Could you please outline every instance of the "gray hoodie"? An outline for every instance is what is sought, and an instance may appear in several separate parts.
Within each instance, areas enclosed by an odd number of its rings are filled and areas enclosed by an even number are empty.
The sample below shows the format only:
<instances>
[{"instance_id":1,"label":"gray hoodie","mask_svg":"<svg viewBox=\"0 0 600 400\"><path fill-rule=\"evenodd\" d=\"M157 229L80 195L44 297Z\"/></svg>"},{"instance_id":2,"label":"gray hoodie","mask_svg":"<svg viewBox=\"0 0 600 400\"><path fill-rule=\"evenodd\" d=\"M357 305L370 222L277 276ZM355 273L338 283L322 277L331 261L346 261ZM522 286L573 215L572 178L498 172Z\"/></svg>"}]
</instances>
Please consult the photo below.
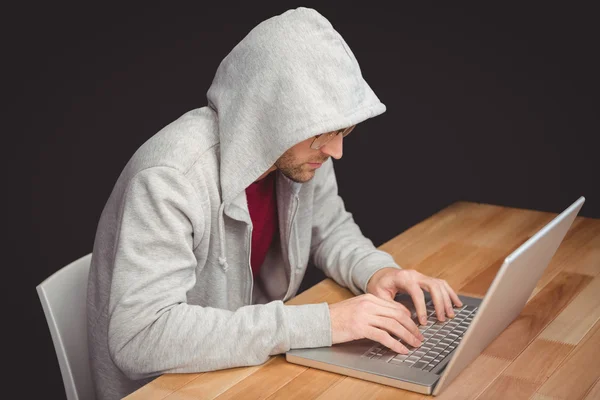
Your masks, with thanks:
<instances>
[{"instance_id":1,"label":"gray hoodie","mask_svg":"<svg viewBox=\"0 0 600 400\"><path fill-rule=\"evenodd\" d=\"M315 10L301 7L283 13L259 23L222 61L207 94L208 106L187 112L154 135L140 147L125 166L103 210L96 233L88 289L88 336L92 374L99 399L119 399L161 374L206 371L264 363L271 356L295 348L328 346L332 344L330 315L327 303L296 306L284 305L297 291L310 261L330 277L356 294L364 293L369 278L381 267L399 267L390 255L375 248L372 242L364 237L339 196L331 158L304 184L293 182L276 170L276 194L280 229L257 276L252 276L250 261L252 226L244 189L267 171L288 148L318 134L354 125L385 112L385 108L362 77L359 65L348 45L327 20ZM369 134L357 128L356 134Z\"/></svg>"}]
</instances>

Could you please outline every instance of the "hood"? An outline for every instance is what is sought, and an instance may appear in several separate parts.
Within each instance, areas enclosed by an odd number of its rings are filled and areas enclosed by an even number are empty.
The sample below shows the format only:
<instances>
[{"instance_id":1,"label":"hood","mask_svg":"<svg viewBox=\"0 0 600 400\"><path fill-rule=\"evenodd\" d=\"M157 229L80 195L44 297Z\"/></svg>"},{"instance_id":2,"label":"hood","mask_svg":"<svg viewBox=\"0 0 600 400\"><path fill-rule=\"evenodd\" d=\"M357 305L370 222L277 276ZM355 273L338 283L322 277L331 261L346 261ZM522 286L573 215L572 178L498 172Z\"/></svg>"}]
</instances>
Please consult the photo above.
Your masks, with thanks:
<instances>
[{"instance_id":1,"label":"hood","mask_svg":"<svg viewBox=\"0 0 600 400\"><path fill-rule=\"evenodd\" d=\"M219 211L219 230L221 245L220 265L226 270L227 266L225 250L223 213L227 206L261 175L269 169L284 152L296 144L316 135L350 126L383 113L386 109L363 78L358 62L346 42L327 19L313 9L301 7L289 10L261 22L248 33L220 63L207 94L208 105L217 113L220 142L220 178L222 202Z\"/></svg>"}]
</instances>

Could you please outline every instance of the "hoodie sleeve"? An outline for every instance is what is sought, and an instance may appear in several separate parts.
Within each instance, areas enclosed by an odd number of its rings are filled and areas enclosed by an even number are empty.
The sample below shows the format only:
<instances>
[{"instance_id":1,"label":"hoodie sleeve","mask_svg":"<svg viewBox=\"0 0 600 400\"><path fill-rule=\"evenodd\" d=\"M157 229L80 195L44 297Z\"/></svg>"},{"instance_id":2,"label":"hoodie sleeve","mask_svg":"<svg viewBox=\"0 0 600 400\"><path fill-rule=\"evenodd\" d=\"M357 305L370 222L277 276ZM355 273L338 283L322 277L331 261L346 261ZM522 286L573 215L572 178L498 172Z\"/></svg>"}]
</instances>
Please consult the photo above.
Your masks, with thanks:
<instances>
[{"instance_id":1,"label":"hoodie sleeve","mask_svg":"<svg viewBox=\"0 0 600 400\"><path fill-rule=\"evenodd\" d=\"M311 256L315 265L339 284L346 287L356 295L366 292L367 284L372 275L381 268L388 267L401 268L389 253L377 249L370 240L363 235L360 229L353 219L352 214L345 210L343 199L338 194L338 189L332 160L330 159L322 165L318 173L320 175L317 181L314 196L314 210L311 245Z\"/></svg>"},{"instance_id":2,"label":"hoodie sleeve","mask_svg":"<svg viewBox=\"0 0 600 400\"><path fill-rule=\"evenodd\" d=\"M197 260L194 251L194 244L209 238L196 237L204 232L204 219L197 194L185 176L172 167L152 167L135 174L122 197L120 216L116 229L115 253L109 305L108 346L113 361L129 379L140 379L164 373L200 372L242 366L262 364L271 355L282 353L292 348L331 346L329 311L327 303L297 306L287 306L277 301L262 305L245 306L233 311L187 304L186 294L196 283Z\"/></svg>"}]
</instances>

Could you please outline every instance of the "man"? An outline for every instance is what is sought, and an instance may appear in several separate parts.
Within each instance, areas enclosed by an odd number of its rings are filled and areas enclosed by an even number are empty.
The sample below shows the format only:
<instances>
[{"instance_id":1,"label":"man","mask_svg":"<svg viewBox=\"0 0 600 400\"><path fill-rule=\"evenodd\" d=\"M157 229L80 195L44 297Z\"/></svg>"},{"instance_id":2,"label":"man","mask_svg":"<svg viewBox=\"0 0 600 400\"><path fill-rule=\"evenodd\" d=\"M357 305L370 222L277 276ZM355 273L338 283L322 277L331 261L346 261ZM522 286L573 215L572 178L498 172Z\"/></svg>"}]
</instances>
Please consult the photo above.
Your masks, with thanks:
<instances>
[{"instance_id":1,"label":"man","mask_svg":"<svg viewBox=\"0 0 600 400\"><path fill-rule=\"evenodd\" d=\"M343 139L358 123L385 112L385 107L362 78L358 63L347 44L322 15L309 8L296 8L259 23L222 61L207 94L208 106L187 112L144 143L127 163L101 215L94 245L88 296L88 330L92 374L99 400L123 397L162 373L197 372L260 364L270 356L295 348L327 346L360 338L371 338L401 353L408 351L395 337L417 347L423 338L407 310L393 299L397 291L409 292L421 317L424 313L423 289L431 293L439 319L452 318L452 303L462 305L448 283L400 268L390 255L377 249L361 232L339 196L331 158L341 159ZM297 291L309 261L358 296L329 306L325 303L299 306L284 305Z\"/></svg>"}]
</instances>

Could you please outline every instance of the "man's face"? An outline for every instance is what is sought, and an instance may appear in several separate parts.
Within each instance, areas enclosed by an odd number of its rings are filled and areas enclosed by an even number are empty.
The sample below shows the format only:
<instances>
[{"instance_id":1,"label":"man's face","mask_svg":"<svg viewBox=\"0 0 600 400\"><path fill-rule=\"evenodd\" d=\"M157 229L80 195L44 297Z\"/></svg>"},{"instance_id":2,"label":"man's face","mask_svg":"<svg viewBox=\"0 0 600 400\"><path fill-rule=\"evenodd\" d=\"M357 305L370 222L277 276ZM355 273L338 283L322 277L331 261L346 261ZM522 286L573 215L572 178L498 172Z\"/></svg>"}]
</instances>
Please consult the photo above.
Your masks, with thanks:
<instances>
[{"instance_id":1,"label":"man's face","mask_svg":"<svg viewBox=\"0 0 600 400\"><path fill-rule=\"evenodd\" d=\"M339 134L317 150L310 148L311 144L315 138L310 138L297 144L285 152L275 163L275 167L290 179L296 182L301 183L307 182L314 177L316 169L331 157L338 159L342 158L343 148L343 136Z\"/></svg>"}]
</instances>

